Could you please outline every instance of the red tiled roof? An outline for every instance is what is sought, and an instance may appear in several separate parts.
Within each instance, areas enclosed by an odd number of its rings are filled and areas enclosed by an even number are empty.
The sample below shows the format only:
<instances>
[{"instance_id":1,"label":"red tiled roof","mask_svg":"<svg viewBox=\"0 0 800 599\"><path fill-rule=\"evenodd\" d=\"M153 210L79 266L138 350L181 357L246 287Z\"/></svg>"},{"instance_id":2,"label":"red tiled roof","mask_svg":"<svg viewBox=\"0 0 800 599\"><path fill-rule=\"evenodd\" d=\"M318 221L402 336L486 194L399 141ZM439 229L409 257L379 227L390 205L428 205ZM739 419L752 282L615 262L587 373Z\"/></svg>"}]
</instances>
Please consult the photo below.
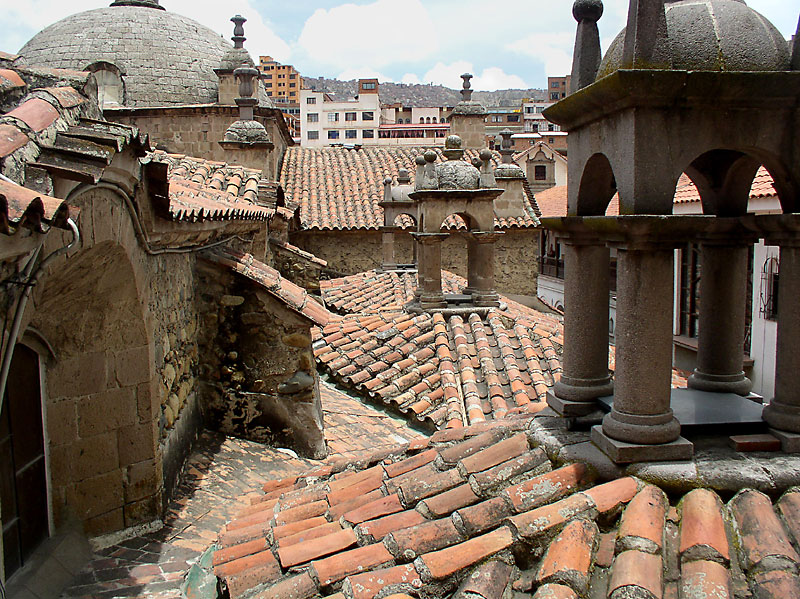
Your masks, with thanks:
<instances>
[{"instance_id":1,"label":"red tiled roof","mask_svg":"<svg viewBox=\"0 0 800 599\"><path fill-rule=\"evenodd\" d=\"M536 193L535 198L541 212L541 217L562 217L567 215L568 205L567 186L557 186L546 190ZM606 211L606 215L613 216L619 215L619 197L616 193L609 203Z\"/></svg>"},{"instance_id":2,"label":"red tiled roof","mask_svg":"<svg viewBox=\"0 0 800 599\"><path fill-rule=\"evenodd\" d=\"M301 224L305 229L338 230L361 229L377 229L383 225L383 212L378 204L383 198L383 181L386 176L397 177L398 169L408 169L413 181L416 166L414 161L417 155L429 149L436 151L442 161L442 148L391 148L363 147L359 149L335 148L313 148L292 147L287 150L282 166L281 181L287 195L300 205ZM496 226L500 228L535 227L538 223L534 207L535 201L528 196L525 200L525 215L516 218L496 219ZM467 150L465 160L472 160L479 153L475 150ZM499 164L500 158L499 153L494 152L494 164Z\"/></svg>"},{"instance_id":3,"label":"red tiled roof","mask_svg":"<svg viewBox=\"0 0 800 599\"><path fill-rule=\"evenodd\" d=\"M0 90L5 90L23 87L26 85L23 79L15 71L8 69L0 69Z\"/></svg>"},{"instance_id":4,"label":"red tiled roof","mask_svg":"<svg viewBox=\"0 0 800 599\"><path fill-rule=\"evenodd\" d=\"M7 117L13 117L20 120L31 128L35 132L40 132L49 126L59 118L59 112L48 102L40 98L30 98L6 114Z\"/></svg>"},{"instance_id":5,"label":"red tiled roof","mask_svg":"<svg viewBox=\"0 0 800 599\"><path fill-rule=\"evenodd\" d=\"M290 281L282 277L278 271L255 259L252 255L235 251L230 249L217 249L208 253L207 257L212 261L225 266L259 284L275 298L295 312L306 318L318 326L325 326L329 321L331 317L330 313L303 289Z\"/></svg>"},{"instance_id":6,"label":"red tiled roof","mask_svg":"<svg viewBox=\"0 0 800 599\"><path fill-rule=\"evenodd\" d=\"M0 232L11 235L21 227L26 227L34 231L42 233L47 231L50 226L65 228L67 219L76 216L78 210L70 206L63 200L44 195L27 188L0 179Z\"/></svg>"},{"instance_id":7,"label":"red tiled roof","mask_svg":"<svg viewBox=\"0 0 800 599\"><path fill-rule=\"evenodd\" d=\"M507 300L509 307L506 311L493 310L483 318L477 315L410 314L400 311L398 307L411 299L416 282L416 273L371 273L344 278L341 288L336 282L327 282L322 289L324 300L341 312L354 308L372 313L353 314L333 321L322 329L313 329L315 355L319 365L341 383L393 407L408 417L426 421L438 428L459 427L489 419L501 418L514 409L539 410L545 407L545 395L561 373L560 353L563 342L561 323L556 316L543 314ZM443 275L444 287L448 292L463 288L466 281L446 271ZM354 302L345 301L348 294Z\"/></svg>"},{"instance_id":8,"label":"red tiled roof","mask_svg":"<svg viewBox=\"0 0 800 599\"><path fill-rule=\"evenodd\" d=\"M169 209L173 219L192 222L207 220L267 220L275 211L255 203L258 196L258 183L261 176L261 171L221 162L217 162L176 154L168 154L162 151L156 151L151 154L154 161L168 164L169 197Z\"/></svg>"},{"instance_id":9,"label":"red tiled roof","mask_svg":"<svg viewBox=\"0 0 800 599\"><path fill-rule=\"evenodd\" d=\"M437 433L433 437L356 458L339 459L298 476L268 482L241 513L221 531L213 562L216 574L233 599L254 596L275 599L410 597L499 599L514 596L538 599L602 597L665 597L800 597L800 579L795 572L800 558L794 545L800 533L800 491L794 488L773 504L768 496L748 488L738 493L726 504L710 489L695 489L672 502L660 488L629 476L595 485L590 469L579 463L556 467L536 444L532 416L520 416Z\"/></svg>"}]
</instances>

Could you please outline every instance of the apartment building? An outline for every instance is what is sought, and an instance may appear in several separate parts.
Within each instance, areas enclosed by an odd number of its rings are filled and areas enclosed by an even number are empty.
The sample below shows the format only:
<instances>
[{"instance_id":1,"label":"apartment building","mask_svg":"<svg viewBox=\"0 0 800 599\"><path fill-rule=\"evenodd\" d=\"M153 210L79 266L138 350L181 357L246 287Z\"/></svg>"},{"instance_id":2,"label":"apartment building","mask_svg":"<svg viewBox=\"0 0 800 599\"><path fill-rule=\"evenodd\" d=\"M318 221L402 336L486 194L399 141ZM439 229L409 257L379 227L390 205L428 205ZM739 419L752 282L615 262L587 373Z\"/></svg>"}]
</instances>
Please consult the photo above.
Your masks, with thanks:
<instances>
[{"instance_id":1,"label":"apartment building","mask_svg":"<svg viewBox=\"0 0 800 599\"><path fill-rule=\"evenodd\" d=\"M562 77L548 77L548 97L552 103L564 98L570 93L569 90L571 82L571 75L567 75Z\"/></svg>"},{"instance_id":2,"label":"apartment building","mask_svg":"<svg viewBox=\"0 0 800 599\"><path fill-rule=\"evenodd\" d=\"M374 143L378 138L381 113L378 91L379 85L377 79L361 79L358 83L358 93L354 98L339 100L325 92L312 90L300 90L301 145L305 147L321 147L342 144L364 144Z\"/></svg>"},{"instance_id":3,"label":"apartment building","mask_svg":"<svg viewBox=\"0 0 800 599\"><path fill-rule=\"evenodd\" d=\"M258 68L262 72L261 79L264 83L267 93L276 104L298 103L300 98L300 91L302 87L302 79L300 73L291 65L284 65L276 61L270 56L260 56Z\"/></svg>"}]
</instances>

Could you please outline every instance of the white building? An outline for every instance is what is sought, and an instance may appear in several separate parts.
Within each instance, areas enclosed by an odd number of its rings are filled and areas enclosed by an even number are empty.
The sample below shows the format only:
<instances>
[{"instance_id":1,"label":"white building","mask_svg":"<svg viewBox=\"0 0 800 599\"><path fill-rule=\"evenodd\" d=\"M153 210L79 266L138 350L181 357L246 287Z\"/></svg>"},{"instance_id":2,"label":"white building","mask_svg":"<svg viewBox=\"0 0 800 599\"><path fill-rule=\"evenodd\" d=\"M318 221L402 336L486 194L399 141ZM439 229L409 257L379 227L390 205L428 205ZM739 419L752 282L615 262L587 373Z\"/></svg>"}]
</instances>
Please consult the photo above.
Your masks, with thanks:
<instances>
[{"instance_id":1,"label":"white building","mask_svg":"<svg viewBox=\"0 0 800 599\"><path fill-rule=\"evenodd\" d=\"M377 141L381 114L377 79L361 79L359 83L359 94L353 98L343 101L335 101L328 93L309 90L301 90L300 106L301 132L301 147L321 147L339 144L371 144Z\"/></svg>"}]
</instances>

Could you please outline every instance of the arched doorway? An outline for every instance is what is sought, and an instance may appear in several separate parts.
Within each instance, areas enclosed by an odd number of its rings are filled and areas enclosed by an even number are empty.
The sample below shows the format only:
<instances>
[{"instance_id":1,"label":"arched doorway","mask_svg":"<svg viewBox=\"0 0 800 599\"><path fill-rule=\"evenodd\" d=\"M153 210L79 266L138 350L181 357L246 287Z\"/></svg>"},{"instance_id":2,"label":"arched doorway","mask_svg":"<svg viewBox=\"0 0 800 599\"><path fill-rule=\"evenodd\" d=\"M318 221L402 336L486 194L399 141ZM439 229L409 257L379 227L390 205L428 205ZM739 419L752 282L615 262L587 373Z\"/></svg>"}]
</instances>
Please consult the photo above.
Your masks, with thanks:
<instances>
[{"instance_id":1,"label":"arched doorway","mask_svg":"<svg viewBox=\"0 0 800 599\"><path fill-rule=\"evenodd\" d=\"M42 406L41 382L39 357L36 352L22 344L18 344L15 349L0 417L0 504L2 508L3 559L7 578L27 562L39 544L49 536L49 517Z\"/></svg>"}]
</instances>

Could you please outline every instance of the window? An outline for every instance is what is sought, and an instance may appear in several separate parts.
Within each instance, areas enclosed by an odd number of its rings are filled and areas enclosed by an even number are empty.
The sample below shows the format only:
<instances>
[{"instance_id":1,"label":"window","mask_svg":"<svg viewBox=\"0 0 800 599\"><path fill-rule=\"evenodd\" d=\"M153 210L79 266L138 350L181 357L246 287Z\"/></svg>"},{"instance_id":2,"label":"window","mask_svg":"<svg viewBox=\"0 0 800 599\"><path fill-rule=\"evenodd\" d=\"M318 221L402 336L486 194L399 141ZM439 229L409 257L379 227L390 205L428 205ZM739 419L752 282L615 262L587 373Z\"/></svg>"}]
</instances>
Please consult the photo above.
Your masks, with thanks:
<instances>
[{"instance_id":1,"label":"window","mask_svg":"<svg viewBox=\"0 0 800 599\"><path fill-rule=\"evenodd\" d=\"M503 122L503 118L502 115L494 115L490 118L492 118L492 122L497 123L501 123Z\"/></svg>"},{"instance_id":2,"label":"window","mask_svg":"<svg viewBox=\"0 0 800 599\"><path fill-rule=\"evenodd\" d=\"M309 141L310 140L318 140L319 138L319 131L308 131L307 133Z\"/></svg>"},{"instance_id":3,"label":"window","mask_svg":"<svg viewBox=\"0 0 800 599\"><path fill-rule=\"evenodd\" d=\"M353 122L357 120L357 113L355 112L345 112L345 121L349 122Z\"/></svg>"},{"instance_id":4,"label":"window","mask_svg":"<svg viewBox=\"0 0 800 599\"><path fill-rule=\"evenodd\" d=\"M327 118L328 122L338 122L339 120L339 113L333 112L329 113L328 112Z\"/></svg>"},{"instance_id":5,"label":"window","mask_svg":"<svg viewBox=\"0 0 800 599\"><path fill-rule=\"evenodd\" d=\"M534 112L534 107L533 107L527 106L529 107L525 107L525 112L526 114L530 114Z\"/></svg>"},{"instance_id":6,"label":"window","mask_svg":"<svg viewBox=\"0 0 800 599\"><path fill-rule=\"evenodd\" d=\"M296 83L290 83L289 86L291 88L296 88Z\"/></svg>"},{"instance_id":7,"label":"window","mask_svg":"<svg viewBox=\"0 0 800 599\"><path fill-rule=\"evenodd\" d=\"M371 110L367 112L362 112L362 120L365 121L370 121L374 120L374 114Z\"/></svg>"},{"instance_id":8,"label":"window","mask_svg":"<svg viewBox=\"0 0 800 599\"><path fill-rule=\"evenodd\" d=\"M369 129L367 129L362 131L362 137L366 139L369 139L374 138L374 131Z\"/></svg>"},{"instance_id":9,"label":"window","mask_svg":"<svg viewBox=\"0 0 800 599\"><path fill-rule=\"evenodd\" d=\"M419 119L419 123L422 124L424 124L425 120L424 122L424 117L420 117Z\"/></svg>"},{"instance_id":10,"label":"window","mask_svg":"<svg viewBox=\"0 0 800 599\"><path fill-rule=\"evenodd\" d=\"M290 79L295 79L297 78L297 74L296 73L292 73L291 75L290 73Z\"/></svg>"},{"instance_id":11,"label":"window","mask_svg":"<svg viewBox=\"0 0 800 599\"><path fill-rule=\"evenodd\" d=\"M778 314L779 263L777 256L769 256L762 267L760 297L760 313L768 320L777 320Z\"/></svg>"},{"instance_id":12,"label":"window","mask_svg":"<svg viewBox=\"0 0 800 599\"><path fill-rule=\"evenodd\" d=\"M558 88L560 87L560 83L558 81L554 81L551 83L551 87L554 88Z\"/></svg>"},{"instance_id":13,"label":"window","mask_svg":"<svg viewBox=\"0 0 800 599\"><path fill-rule=\"evenodd\" d=\"M507 116L507 121L510 122L519 122L519 115L517 114L512 114Z\"/></svg>"},{"instance_id":14,"label":"window","mask_svg":"<svg viewBox=\"0 0 800 599\"><path fill-rule=\"evenodd\" d=\"M545 107L541 106L537 106L536 109L536 113L539 114L543 113L543 112L545 109Z\"/></svg>"},{"instance_id":15,"label":"window","mask_svg":"<svg viewBox=\"0 0 800 599\"><path fill-rule=\"evenodd\" d=\"M278 78L284 78L287 76L284 74L278 74Z\"/></svg>"},{"instance_id":16,"label":"window","mask_svg":"<svg viewBox=\"0 0 800 599\"><path fill-rule=\"evenodd\" d=\"M314 97L308 97L307 100L307 104L311 105L316 104L316 98Z\"/></svg>"},{"instance_id":17,"label":"window","mask_svg":"<svg viewBox=\"0 0 800 599\"><path fill-rule=\"evenodd\" d=\"M432 117L432 121L435 125L437 122L437 117L433 116L435 117Z\"/></svg>"},{"instance_id":18,"label":"window","mask_svg":"<svg viewBox=\"0 0 800 599\"><path fill-rule=\"evenodd\" d=\"M362 84L362 89L367 90L372 90L376 89L376 85L373 81L373 83L366 83Z\"/></svg>"},{"instance_id":19,"label":"window","mask_svg":"<svg viewBox=\"0 0 800 599\"><path fill-rule=\"evenodd\" d=\"M548 131L550 132L554 132L555 130L555 125L553 124L548 124Z\"/></svg>"},{"instance_id":20,"label":"window","mask_svg":"<svg viewBox=\"0 0 800 599\"><path fill-rule=\"evenodd\" d=\"M339 139L339 131L337 130L330 130L327 132L327 136L329 140L334 139Z\"/></svg>"},{"instance_id":21,"label":"window","mask_svg":"<svg viewBox=\"0 0 800 599\"><path fill-rule=\"evenodd\" d=\"M345 133L345 138L348 139L356 139L357 137L357 130L346 130Z\"/></svg>"},{"instance_id":22,"label":"window","mask_svg":"<svg viewBox=\"0 0 800 599\"><path fill-rule=\"evenodd\" d=\"M534 165L534 180L539 181L546 181L547 177L547 170L545 165Z\"/></svg>"},{"instance_id":23,"label":"window","mask_svg":"<svg viewBox=\"0 0 800 599\"><path fill-rule=\"evenodd\" d=\"M555 142L555 138L551 137L550 136L548 143L550 144L554 144Z\"/></svg>"},{"instance_id":24,"label":"window","mask_svg":"<svg viewBox=\"0 0 800 599\"><path fill-rule=\"evenodd\" d=\"M319 121L319 114L317 113L308 113L307 116L307 122L311 123L315 123Z\"/></svg>"},{"instance_id":25,"label":"window","mask_svg":"<svg viewBox=\"0 0 800 599\"><path fill-rule=\"evenodd\" d=\"M265 77L265 79L270 80L272 79L272 74L266 74Z\"/></svg>"},{"instance_id":26,"label":"window","mask_svg":"<svg viewBox=\"0 0 800 599\"><path fill-rule=\"evenodd\" d=\"M559 93L557 92L551 92L550 96L551 100L559 100Z\"/></svg>"}]
</instances>

